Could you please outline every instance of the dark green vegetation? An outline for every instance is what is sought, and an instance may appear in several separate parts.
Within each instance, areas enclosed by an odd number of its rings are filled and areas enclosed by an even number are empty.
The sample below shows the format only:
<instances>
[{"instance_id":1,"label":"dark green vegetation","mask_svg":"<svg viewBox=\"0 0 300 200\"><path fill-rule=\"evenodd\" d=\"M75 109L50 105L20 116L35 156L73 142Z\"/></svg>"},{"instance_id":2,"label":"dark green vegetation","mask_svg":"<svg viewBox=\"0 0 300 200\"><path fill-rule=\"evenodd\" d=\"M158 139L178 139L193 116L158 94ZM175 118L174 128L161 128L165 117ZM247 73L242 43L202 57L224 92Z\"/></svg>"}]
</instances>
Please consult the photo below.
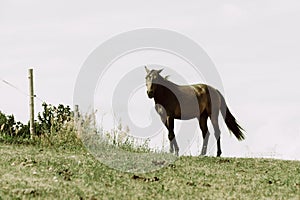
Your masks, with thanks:
<instances>
[{"instance_id":1,"label":"dark green vegetation","mask_svg":"<svg viewBox=\"0 0 300 200\"><path fill-rule=\"evenodd\" d=\"M61 104L56 107L50 104L42 103L43 111L40 113L38 113L38 120L35 121L35 131L37 136L41 136L41 135L45 136L59 132L63 127L64 125L72 120L74 115L69 106L65 106ZM25 139L30 139L29 122L25 124L15 120L14 115L6 115L0 111L0 140L8 142L15 142L21 141L22 144Z\"/></svg>"},{"instance_id":2,"label":"dark green vegetation","mask_svg":"<svg viewBox=\"0 0 300 200\"><path fill-rule=\"evenodd\" d=\"M44 126L44 131L32 140L25 137L11 136L6 133L2 134L0 142L0 199L300 199L300 162L269 159L239 158L193 157L183 156L171 162L173 158L167 154L150 152L146 142L139 145L131 138L126 133L120 125L109 133L98 132L92 125L93 120L88 120L89 116L75 125L71 114L71 118L55 125L59 118L55 117L50 120L51 126ZM112 169L102 163L107 163L112 167L114 163L119 166L123 164L124 168L135 173L130 173ZM127 162L122 163L118 159L133 153L137 155L150 155L133 157ZM158 170L145 173L136 173L145 167ZM82 142L89 147L90 151L85 148ZM102 135L102 141L98 138ZM104 141L103 146L99 144Z\"/></svg>"}]
</instances>

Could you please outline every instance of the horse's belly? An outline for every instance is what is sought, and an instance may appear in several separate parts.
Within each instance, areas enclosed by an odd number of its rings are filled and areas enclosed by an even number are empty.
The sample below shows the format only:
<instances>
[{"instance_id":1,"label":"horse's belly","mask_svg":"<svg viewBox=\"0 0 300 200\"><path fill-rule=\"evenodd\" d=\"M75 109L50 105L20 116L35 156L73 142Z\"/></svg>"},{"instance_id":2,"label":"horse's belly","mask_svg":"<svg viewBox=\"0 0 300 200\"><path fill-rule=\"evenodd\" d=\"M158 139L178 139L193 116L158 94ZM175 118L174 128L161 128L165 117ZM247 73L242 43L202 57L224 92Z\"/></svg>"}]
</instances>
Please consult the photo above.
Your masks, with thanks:
<instances>
[{"instance_id":1,"label":"horse's belly","mask_svg":"<svg viewBox=\"0 0 300 200\"><path fill-rule=\"evenodd\" d=\"M176 112L175 113L175 119L179 119L186 120L192 119L200 116L200 110L196 108L192 108L188 109L180 110Z\"/></svg>"}]
</instances>

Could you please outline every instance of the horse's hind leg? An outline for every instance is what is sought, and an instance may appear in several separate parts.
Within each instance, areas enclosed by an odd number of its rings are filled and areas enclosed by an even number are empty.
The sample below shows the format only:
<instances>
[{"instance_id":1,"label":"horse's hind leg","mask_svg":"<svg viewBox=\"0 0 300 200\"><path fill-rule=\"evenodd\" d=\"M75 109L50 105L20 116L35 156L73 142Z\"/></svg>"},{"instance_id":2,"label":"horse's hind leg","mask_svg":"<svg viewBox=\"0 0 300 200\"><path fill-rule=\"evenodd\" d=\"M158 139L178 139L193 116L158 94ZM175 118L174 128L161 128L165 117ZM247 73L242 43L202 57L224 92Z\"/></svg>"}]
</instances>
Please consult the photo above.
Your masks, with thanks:
<instances>
[{"instance_id":1,"label":"horse's hind leg","mask_svg":"<svg viewBox=\"0 0 300 200\"><path fill-rule=\"evenodd\" d=\"M207 151L208 142L209 136L210 134L207 126L207 122L208 116L207 112L203 112L200 116L200 118L198 118L201 131L202 131L203 140L203 144L201 152L201 155L205 155Z\"/></svg>"},{"instance_id":2,"label":"horse's hind leg","mask_svg":"<svg viewBox=\"0 0 300 200\"><path fill-rule=\"evenodd\" d=\"M211 117L211 121L214 129L215 135L217 142L217 155L218 157L222 154L220 140L220 135L221 133L219 128L218 119L218 115L215 115Z\"/></svg>"},{"instance_id":3,"label":"horse's hind leg","mask_svg":"<svg viewBox=\"0 0 300 200\"><path fill-rule=\"evenodd\" d=\"M170 143L170 153L174 153L174 149L175 149L175 153L178 157L179 149L177 142L175 138L174 129L174 118L168 116L167 118L166 125L168 129L169 133L168 132L168 136Z\"/></svg>"}]
</instances>

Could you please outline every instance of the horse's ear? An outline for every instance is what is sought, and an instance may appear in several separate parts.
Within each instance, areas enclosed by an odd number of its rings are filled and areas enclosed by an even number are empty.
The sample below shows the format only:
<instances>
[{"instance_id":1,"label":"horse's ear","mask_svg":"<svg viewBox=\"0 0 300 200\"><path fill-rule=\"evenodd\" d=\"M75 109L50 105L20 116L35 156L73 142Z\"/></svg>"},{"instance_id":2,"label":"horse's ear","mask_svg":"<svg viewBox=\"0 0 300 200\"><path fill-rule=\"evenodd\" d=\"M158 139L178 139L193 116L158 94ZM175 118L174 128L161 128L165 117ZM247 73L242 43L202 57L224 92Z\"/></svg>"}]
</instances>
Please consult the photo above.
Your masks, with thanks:
<instances>
[{"instance_id":1,"label":"horse's ear","mask_svg":"<svg viewBox=\"0 0 300 200\"><path fill-rule=\"evenodd\" d=\"M150 71L147 67L146 65L145 68L145 69L148 74Z\"/></svg>"},{"instance_id":2,"label":"horse's ear","mask_svg":"<svg viewBox=\"0 0 300 200\"><path fill-rule=\"evenodd\" d=\"M160 73L164 70L162 69L156 71L159 73Z\"/></svg>"}]
</instances>

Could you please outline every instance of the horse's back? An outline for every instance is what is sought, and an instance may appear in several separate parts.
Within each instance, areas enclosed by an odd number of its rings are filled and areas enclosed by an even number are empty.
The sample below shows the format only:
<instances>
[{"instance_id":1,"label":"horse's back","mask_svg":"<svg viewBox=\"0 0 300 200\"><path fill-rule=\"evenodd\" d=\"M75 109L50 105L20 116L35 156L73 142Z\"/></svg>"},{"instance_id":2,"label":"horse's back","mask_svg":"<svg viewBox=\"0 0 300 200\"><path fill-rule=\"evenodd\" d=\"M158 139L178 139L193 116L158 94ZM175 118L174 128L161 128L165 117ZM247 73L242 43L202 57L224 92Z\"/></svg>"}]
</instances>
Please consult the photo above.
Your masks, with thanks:
<instances>
[{"instance_id":1,"label":"horse's back","mask_svg":"<svg viewBox=\"0 0 300 200\"><path fill-rule=\"evenodd\" d=\"M184 85L178 86L178 95L176 95L178 99L179 106L175 113L175 118L180 119L187 119L198 118L202 112L208 108L208 104L210 103L208 97L208 86L204 84L195 84L193 85Z\"/></svg>"},{"instance_id":2,"label":"horse's back","mask_svg":"<svg viewBox=\"0 0 300 200\"><path fill-rule=\"evenodd\" d=\"M193 87L198 100L199 107L200 113L204 112L205 111L210 115L212 112L212 106L213 104L213 108L219 109L221 105L221 99L217 89L209 85L205 84L195 84L190 86Z\"/></svg>"}]
</instances>

